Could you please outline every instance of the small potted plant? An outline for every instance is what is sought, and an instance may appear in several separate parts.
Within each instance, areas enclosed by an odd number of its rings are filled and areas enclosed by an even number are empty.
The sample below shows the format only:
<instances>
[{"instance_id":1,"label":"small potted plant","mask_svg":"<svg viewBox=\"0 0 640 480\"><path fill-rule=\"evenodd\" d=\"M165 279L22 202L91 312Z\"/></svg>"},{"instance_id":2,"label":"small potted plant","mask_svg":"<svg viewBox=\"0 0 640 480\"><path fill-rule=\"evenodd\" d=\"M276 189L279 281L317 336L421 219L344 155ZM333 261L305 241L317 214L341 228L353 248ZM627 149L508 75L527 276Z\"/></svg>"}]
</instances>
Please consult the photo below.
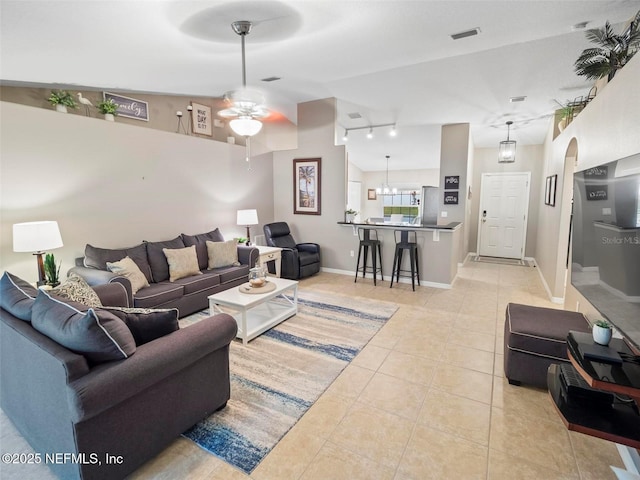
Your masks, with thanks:
<instances>
[{"instance_id":1,"label":"small potted plant","mask_svg":"<svg viewBox=\"0 0 640 480\"><path fill-rule=\"evenodd\" d=\"M612 326L608 321L604 320L597 320L594 324L592 328L593 341L601 345L607 346L611 340L612 334Z\"/></svg>"},{"instance_id":2,"label":"small potted plant","mask_svg":"<svg viewBox=\"0 0 640 480\"><path fill-rule=\"evenodd\" d=\"M52 90L48 100L56 109L56 111L63 113L67 113L67 107L72 108L79 108L73 96L69 92L62 90Z\"/></svg>"},{"instance_id":3,"label":"small potted plant","mask_svg":"<svg viewBox=\"0 0 640 480\"><path fill-rule=\"evenodd\" d=\"M117 108L120 106L112 99L102 101L97 104L97 108L104 116L105 120L110 121L114 121L115 117L117 114Z\"/></svg>"},{"instance_id":4,"label":"small potted plant","mask_svg":"<svg viewBox=\"0 0 640 480\"><path fill-rule=\"evenodd\" d=\"M46 285L51 287L55 287L60 284L59 275L61 264L56 265L55 259L53 254L46 254L44 262L44 268L46 280Z\"/></svg>"},{"instance_id":5,"label":"small potted plant","mask_svg":"<svg viewBox=\"0 0 640 480\"><path fill-rule=\"evenodd\" d=\"M247 243L248 239L245 237L238 237L236 240L238 244L239 244L243 245Z\"/></svg>"},{"instance_id":6,"label":"small potted plant","mask_svg":"<svg viewBox=\"0 0 640 480\"><path fill-rule=\"evenodd\" d=\"M560 119L558 123L558 128L561 133L566 127L573 119L574 115L574 110L572 106L568 103L560 106L562 107L558 110Z\"/></svg>"},{"instance_id":7,"label":"small potted plant","mask_svg":"<svg viewBox=\"0 0 640 480\"><path fill-rule=\"evenodd\" d=\"M345 211L345 221L348 223L353 223L355 217L358 213L358 212L352 209L349 209Z\"/></svg>"}]
</instances>

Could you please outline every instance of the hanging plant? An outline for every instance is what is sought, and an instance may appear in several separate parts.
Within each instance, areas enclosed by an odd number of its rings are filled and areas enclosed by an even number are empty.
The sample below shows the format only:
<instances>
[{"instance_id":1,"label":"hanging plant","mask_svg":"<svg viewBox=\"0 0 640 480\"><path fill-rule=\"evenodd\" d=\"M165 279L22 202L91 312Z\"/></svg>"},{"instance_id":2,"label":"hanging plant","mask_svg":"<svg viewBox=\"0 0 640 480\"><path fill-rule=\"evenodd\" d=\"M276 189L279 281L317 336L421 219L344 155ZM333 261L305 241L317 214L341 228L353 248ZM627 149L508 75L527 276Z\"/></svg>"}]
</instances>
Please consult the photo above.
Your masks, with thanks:
<instances>
[{"instance_id":1,"label":"hanging plant","mask_svg":"<svg viewBox=\"0 0 640 480\"><path fill-rule=\"evenodd\" d=\"M576 61L574 65L577 74L591 80L595 80L605 77L611 80L619 69L623 67L635 54L640 48L640 11L638 11L625 32L619 35L614 33L610 23L606 22L604 27L599 29L591 29L586 32L586 38L598 46L591 48L585 49Z\"/></svg>"}]
</instances>

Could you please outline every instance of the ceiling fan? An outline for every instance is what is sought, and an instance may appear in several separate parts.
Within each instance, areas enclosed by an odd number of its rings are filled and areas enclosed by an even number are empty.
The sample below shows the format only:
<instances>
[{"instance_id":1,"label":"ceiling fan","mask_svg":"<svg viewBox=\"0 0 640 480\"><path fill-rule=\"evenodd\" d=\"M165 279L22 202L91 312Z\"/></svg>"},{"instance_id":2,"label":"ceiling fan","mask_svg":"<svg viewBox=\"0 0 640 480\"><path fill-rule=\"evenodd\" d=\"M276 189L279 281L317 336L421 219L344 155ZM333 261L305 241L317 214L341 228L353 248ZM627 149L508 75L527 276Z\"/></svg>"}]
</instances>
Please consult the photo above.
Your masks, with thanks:
<instances>
[{"instance_id":1,"label":"ceiling fan","mask_svg":"<svg viewBox=\"0 0 640 480\"><path fill-rule=\"evenodd\" d=\"M233 31L241 37L242 65L242 89L224 93L224 100L230 107L218 112L220 117L231 119L230 124L231 129L237 134L245 137L249 137L258 134L262 127L262 122L259 120L270 116L269 110L263 105L264 99L260 92L246 88L245 39L250 32L252 27L251 21L236 21L231 24Z\"/></svg>"}]
</instances>

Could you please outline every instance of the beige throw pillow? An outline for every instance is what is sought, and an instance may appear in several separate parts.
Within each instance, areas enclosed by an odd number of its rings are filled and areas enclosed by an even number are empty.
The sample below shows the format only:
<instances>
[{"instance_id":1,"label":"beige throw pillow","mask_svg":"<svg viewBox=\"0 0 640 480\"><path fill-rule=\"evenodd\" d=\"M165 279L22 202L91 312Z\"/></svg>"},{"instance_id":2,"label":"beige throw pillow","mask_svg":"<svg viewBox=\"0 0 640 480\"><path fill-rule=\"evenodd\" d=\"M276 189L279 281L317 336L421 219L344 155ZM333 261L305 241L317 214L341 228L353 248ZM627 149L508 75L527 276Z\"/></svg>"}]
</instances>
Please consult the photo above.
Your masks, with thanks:
<instances>
[{"instance_id":1,"label":"beige throw pillow","mask_svg":"<svg viewBox=\"0 0 640 480\"><path fill-rule=\"evenodd\" d=\"M193 275L201 274L198 263L195 245L189 247L178 249L170 249L164 248L162 249L166 257L169 266L170 282Z\"/></svg>"},{"instance_id":2,"label":"beige throw pillow","mask_svg":"<svg viewBox=\"0 0 640 480\"><path fill-rule=\"evenodd\" d=\"M208 261L208 269L220 268L234 265L239 266L237 250L237 243L235 239L223 242L217 242L207 241Z\"/></svg>"},{"instance_id":3,"label":"beige throw pillow","mask_svg":"<svg viewBox=\"0 0 640 480\"><path fill-rule=\"evenodd\" d=\"M124 276L129 279L132 287L132 293L134 294L141 288L149 286L149 284L146 278L138 266L130 257L127 256L118 262L106 262L107 269L113 273Z\"/></svg>"}]
</instances>

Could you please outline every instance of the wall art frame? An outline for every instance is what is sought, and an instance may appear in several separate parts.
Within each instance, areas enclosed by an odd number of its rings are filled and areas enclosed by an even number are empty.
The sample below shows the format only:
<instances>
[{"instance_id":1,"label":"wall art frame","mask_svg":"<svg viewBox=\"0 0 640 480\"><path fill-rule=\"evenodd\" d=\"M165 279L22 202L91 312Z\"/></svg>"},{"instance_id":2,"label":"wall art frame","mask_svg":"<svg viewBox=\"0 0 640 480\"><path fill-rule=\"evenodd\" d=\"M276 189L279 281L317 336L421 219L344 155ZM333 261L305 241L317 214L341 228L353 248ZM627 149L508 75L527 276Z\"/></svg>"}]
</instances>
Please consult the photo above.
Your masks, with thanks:
<instances>
[{"instance_id":1,"label":"wall art frame","mask_svg":"<svg viewBox=\"0 0 640 480\"><path fill-rule=\"evenodd\" d=\"M321 215L321 158L308 158L304 159L293 159L293 190L294 214L317 215Z\"/></svg>"},{"instance_id":2,"label":"wall art frame","mask_svg":"<svg viewBox=\"0 0 640 480\"><path fill-rule=\"evenodd\" d=\"M194 134L212 136L212 111L211 107L194 102L191 102L192 110L192 130Z\"/></svg>"}]
</instances>

